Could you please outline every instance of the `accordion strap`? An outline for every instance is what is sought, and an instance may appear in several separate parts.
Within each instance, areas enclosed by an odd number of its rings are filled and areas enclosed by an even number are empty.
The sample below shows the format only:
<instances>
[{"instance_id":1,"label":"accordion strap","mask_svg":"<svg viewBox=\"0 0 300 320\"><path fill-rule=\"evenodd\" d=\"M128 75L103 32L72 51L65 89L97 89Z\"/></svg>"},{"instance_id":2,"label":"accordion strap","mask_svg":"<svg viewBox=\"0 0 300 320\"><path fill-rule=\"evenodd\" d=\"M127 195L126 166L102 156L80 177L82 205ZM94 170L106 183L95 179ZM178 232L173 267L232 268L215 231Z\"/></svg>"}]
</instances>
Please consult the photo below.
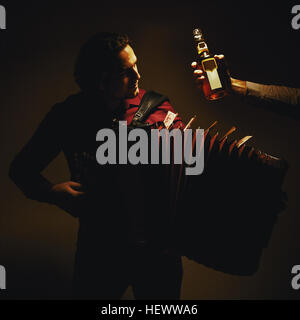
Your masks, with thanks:
<instances>
[{"instance_id":1,"label":"accordion strap","mask_svg":"<svg viewBox=\"0 0 300 320\"><path fill-rule=\"evenodd\" d=\"M147 91L143 96L136 112L131 123L132 126L138 126L145 125L143 122L147 117L153 109L159 106L164 102L169 100L168 97L153 91Z\"/></svg>"}]
</instances>

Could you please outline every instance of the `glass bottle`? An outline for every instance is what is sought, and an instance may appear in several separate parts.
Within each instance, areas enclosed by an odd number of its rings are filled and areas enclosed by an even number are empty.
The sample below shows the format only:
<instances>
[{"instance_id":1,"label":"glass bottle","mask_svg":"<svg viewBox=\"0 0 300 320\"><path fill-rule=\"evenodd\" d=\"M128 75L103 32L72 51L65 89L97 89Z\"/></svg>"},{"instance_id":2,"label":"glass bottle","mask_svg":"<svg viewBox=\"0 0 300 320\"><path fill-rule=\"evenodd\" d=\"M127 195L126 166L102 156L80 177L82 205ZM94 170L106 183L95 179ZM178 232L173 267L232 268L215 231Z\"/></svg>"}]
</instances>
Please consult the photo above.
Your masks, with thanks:
<instances>
[{"instance_id":1,"label":"glass bottle","mask_svg":"<svg viewBox=\"0 0 300 320\"><path fill-rule=\"evenodd\" d=\"M203 80L202 87L203 93L207 100L217 100L222 98L227 95L231 84L229 73L225 63L224 59L216 59L210 53L202 32L200 29L194 29L193 34L196 45L198 56L198 63L202 68L204 72L205 79Z\"/></svg>"}]
</instances>

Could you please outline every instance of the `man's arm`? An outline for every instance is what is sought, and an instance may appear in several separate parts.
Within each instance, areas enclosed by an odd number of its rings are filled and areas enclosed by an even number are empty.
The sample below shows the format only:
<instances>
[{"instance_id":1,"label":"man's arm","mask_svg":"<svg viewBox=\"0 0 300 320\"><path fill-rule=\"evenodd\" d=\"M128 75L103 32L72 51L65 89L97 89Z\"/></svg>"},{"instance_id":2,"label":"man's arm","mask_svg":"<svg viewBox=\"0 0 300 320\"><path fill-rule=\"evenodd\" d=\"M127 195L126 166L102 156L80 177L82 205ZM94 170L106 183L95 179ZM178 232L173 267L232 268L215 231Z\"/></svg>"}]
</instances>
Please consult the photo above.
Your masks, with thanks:
<instances>
[{"instance_id":1,"label":"man's arm","mask_svg":"<svg viewBox=\"0 0 300 320\"><path fill-rule=\"evenodd\" d=\"M248 81L244 81L232 78L231 77L232 87L233 91L238 94L249 97L253 97L261 100L266 102L275 103L281 103L292 106L300 106L300 88L293 88L284 86L274 85L266 85L252 82Z\"/></svg>"},{"instance_id":2,"label":"man's arm","mask_svg":"<svg viewBox=\"0 0 300 320\"><path fill-rule=\"evenodd\" d=\"M15 157L10 165L9 176L16 185L22 190L26 197L43 202L51 202L51 191L54 184L49 181L40 173L59 153L61 151L60 136L61 127L59 123L58 112L59 105L55 105L47 114L28 143L23 148Z\"/></svg>"},{"instance_id":3,"label":"man's arm","mask_svg":"<svg viewBox=\"0 0 300 320\"><path fill-rule=\"evenodd\" d=\"M276 113L296 119L300 120L300 89L283 86L275 85L268 85L256 83L248 81L244 81L236 79L231 78L232 86L232 91L239 96L244 97L245 100L255 106L263 108Z\"/></svg>"}]
</instances>

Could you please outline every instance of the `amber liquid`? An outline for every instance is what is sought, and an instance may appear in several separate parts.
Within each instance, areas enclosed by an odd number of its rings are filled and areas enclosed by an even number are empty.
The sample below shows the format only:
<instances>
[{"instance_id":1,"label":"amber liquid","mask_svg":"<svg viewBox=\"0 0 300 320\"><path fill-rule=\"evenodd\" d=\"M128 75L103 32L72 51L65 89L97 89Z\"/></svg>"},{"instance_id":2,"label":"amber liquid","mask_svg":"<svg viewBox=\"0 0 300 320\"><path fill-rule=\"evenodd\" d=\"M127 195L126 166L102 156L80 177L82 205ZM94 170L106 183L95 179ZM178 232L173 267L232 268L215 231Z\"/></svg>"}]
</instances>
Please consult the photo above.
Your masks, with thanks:
<instances>
[{"instance_id":1,"label":"amber liquid","mask_svg":"<svg viewBox=\"0 0 300 320\"><path fill-rule=\"evenodd\" d=\"M217 70L221 84L221 87L216 89L212 89L206 73L204 70L205 75L205 79L203 81L202 90L203 88L204 95L206 99L211 101L214 100L218 100L228 95L231 85L230 76L226 65L224 61L216 59L217 60L215 60L218 66Z\"/></svg>"}]
</instances>

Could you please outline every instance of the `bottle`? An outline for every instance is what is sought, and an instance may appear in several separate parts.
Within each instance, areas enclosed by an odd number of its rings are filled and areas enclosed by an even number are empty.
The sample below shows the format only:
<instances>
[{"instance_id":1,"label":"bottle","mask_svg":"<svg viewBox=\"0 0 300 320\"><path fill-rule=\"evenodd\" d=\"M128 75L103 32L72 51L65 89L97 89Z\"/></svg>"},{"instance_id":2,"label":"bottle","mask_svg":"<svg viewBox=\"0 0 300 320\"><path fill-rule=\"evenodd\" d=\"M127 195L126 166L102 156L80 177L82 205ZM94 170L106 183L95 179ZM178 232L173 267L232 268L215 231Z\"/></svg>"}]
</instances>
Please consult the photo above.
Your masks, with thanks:
<instances>
[{"instance_id":1,"label":"bottle","mask_svg":"<svg viewBox=\"0 0 300 320\"><path fill-rule=\"evenodd\" d=\"M194 29L193 34L196 45L198 56L198 64L200 64L204 72L205 79L203 81L202 89L207 100L217 100L222 98L228 94L231 85L230 76L225 63L224 59L219 60L214 58L210 53L202 33L201 29Z\"/></svg>"}]
</instances>

